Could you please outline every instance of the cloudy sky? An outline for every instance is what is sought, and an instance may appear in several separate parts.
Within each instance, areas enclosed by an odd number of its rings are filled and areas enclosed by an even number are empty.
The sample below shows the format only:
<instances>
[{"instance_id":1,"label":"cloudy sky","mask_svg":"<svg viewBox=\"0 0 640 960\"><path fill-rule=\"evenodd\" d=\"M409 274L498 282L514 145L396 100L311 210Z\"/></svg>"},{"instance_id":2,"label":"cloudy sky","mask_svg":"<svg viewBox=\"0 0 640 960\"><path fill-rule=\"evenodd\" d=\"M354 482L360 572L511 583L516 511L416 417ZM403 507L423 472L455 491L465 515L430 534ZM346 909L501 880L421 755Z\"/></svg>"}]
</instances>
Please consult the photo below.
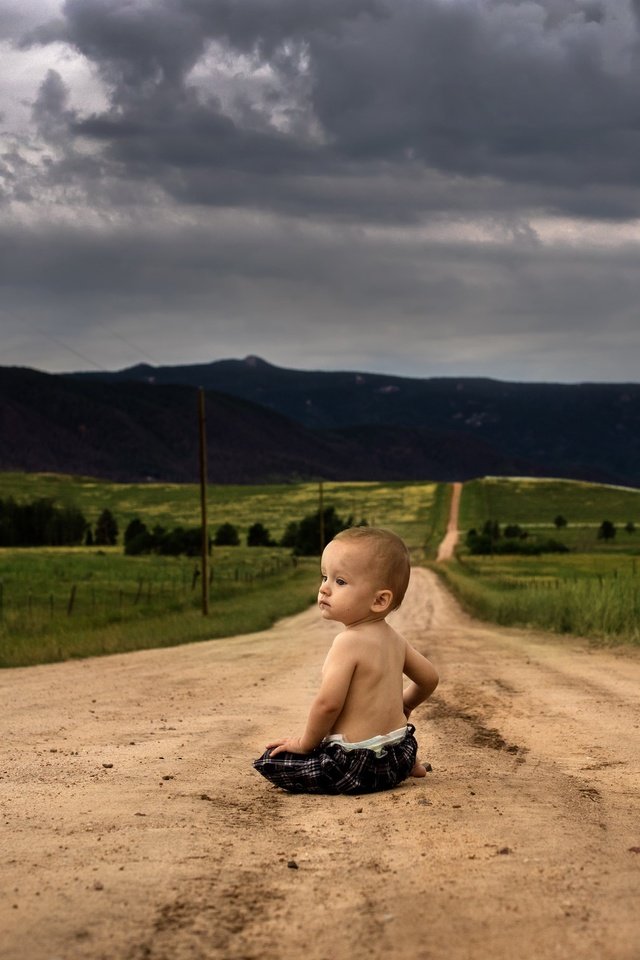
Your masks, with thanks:
<instances>
[{"instance_id":1,"label":"cloudy sky","mask_svg":"<svg viewBox=\"0 0 640 960\"><path fill-rule=\"evenodd\" d=\"M278 365L303 368L375 370L417 376L477 375L516 380L640 380L640 0L0 0L0 365L24 365L51 371L197 362L256 354Z\"/></svg>"}]
</instances>

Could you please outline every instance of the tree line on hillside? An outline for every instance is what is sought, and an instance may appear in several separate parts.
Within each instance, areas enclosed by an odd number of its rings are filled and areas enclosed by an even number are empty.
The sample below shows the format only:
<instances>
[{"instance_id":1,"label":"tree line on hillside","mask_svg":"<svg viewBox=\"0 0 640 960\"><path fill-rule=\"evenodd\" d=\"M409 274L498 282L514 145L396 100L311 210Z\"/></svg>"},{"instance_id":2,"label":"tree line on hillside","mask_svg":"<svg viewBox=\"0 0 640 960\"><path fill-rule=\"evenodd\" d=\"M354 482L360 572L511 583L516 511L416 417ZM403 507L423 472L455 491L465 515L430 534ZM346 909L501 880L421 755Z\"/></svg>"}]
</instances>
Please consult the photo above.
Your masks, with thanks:
<instances>
[{"instance_id":1,"label":"tree line on hillside","mask_svg":"<svg viewBox=\"0 0 640 960\"><path fill-rule=\"evenodd\" d=\"M474 528L467 531L466 544L470 553L475 555L504 554L538 555L544 553L560 553L569 552L569 546L552 538L543 538L536 536L530 536L529 532L516 523L507 524L502 527L497 520L487 520L480 531ZM604 520L598 528L597 538L606 541L613 540L618 532L615 524L609 520ZM562 530L568 525L565 516L559 515L554 518L555 529ZM634 533L636 528L634 522L630 521L625 525L625 531L630 534Z\"/></svg>"},{"instance_id":2,"label":"tree line on hillside","mask_svg":"<svg viewBox=\"0 0 640 960\"><path fill-rule=\"evenodd\" d=\"M338 515L334 507L329 506L304 517L299 521L290 521L279 541L275 540L268 529L260 522L253 523L247 531L246 544L250 547L287 547L297 556L317 556L320 552L321 537L325 543L332 539L339 531L353 525L353 517L344 519ZM179 555L198 556L202 548L201 527L189 528L180 527L169 529L156 525L150 530L140 518L134 518L124 532L124 547L126 555L137 555L155 553L163 555ZM236 525L227 522L220 525L209 539L209 546L239 546L242 541ZM360 525L364 525L366 521L360 521Z\"/></svg>"},{"instance_id":3,"label":"tree line on hillside","mask_svg":"<svg viewBox=\"0 0 640 960\"><path fill-rule=\"evenodd\" d=\"M111 509L103 508L93 527L79 508L73 505L60 505L50 498L39 498L29 502L18 502L11 497L0 500L0 547L76 546L115 546L119 536L119 525ZM325 544L339 531L354 524L353 517L342 518L332 505L296 520L289 521L280 540L276 540L262 522L255 522L248 529L246 543L248 547L287 547L297 556L319 555L321 538ZM156 525L150 529L140 518L135 518L127 526L124 535L124 548L127 555L151 553L195 556L201 552L201 527L185 528L181 526L171 529ZM213 536L209 538L209 546L239 546L241 541L237 525L227 522L218 526Z\"/></svg>"}]
</instances>

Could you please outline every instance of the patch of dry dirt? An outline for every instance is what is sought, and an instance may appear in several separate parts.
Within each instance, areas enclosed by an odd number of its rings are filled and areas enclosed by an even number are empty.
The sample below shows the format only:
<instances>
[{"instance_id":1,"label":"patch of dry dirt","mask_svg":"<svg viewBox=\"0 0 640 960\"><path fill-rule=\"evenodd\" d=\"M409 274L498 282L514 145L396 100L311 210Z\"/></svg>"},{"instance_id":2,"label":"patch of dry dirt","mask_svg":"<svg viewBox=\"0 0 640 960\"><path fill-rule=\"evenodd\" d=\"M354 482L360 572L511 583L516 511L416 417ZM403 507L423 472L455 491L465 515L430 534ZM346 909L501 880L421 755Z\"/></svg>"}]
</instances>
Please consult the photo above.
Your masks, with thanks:
<instances>
[{"instance_id":1,"label":"patch of dry dirt","mask_svg":"<svg viewBox=\"0 0 640 960\"><path fill-rule=\"evenodd\" d=\"M334 960L413 958L417 960L557 960L639 960L640 822L639 778L640 658L633 652L593 650L584 642L486 626L465 616L431 573L417 568L396 624L440 669L442 680L435 697L414 714L423 758L432 762L433 772L392 792L363 797L290 796L269 785L250 766L268 738L300 729L334 627L310 611L284 621L265 633L174 648L1 672L0 815L0 956L5 960Z\"/></svg>"}]
</instances>

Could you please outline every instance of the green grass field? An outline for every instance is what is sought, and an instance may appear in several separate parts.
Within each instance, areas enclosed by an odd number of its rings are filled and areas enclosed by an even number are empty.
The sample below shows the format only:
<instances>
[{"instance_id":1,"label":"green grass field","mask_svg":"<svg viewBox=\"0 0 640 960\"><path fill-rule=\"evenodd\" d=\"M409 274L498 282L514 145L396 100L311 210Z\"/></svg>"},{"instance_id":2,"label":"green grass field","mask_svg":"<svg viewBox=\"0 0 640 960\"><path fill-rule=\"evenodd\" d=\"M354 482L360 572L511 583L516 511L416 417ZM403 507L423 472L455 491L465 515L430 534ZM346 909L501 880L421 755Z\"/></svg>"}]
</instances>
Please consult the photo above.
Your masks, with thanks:
<instances>
[{"instance_id":1,"label":"green grass field","mask_svg":"<svg viewBox=\"0 0 640 960\"><path fill-rule=\"evenodd\" d=\"M48 497L61 504L72 504L81 509L92 525L103 508L108 508L114 514L122 532L133 517L138 517L148 524L159 524L166 527L197 526L200 522L199 488L194 484L115 484L88 478L43 474L0 473L0 500L12 496L18 500L30 500L40 497ZM386 483L364 482L342 483L324 482L323 487L324 505L334 505L338 514L344 517L351 515L357 521L364 518L372 525L391 525L415 550L424 546L425 534L433 523L433 507L441 493L439 484L414 482L394 482ZM279 540L289 520L298 519L318 508L319 488L317 483L292 483L259 486L239 485L209 485L208 490L208 520L211 531L226 521L237 525L243 538L252 523L261 522L270 530L273 537Z\"/></svg>"},{"instance_id":2,"label":"green grass field","mask_svg":"<svg viewBox=\"0 0 640 960\"><path fill-rule=\"evenodd\" d=\"M606 546L625 553L630 549L640 549L640 491L574 481L488 478L465 483L461 504L459 526L462 531L481 527L485 520L496 519L502 524L517 523L533 532L551 536L564 542L573 549L590 551L597 543L597 529L605 518L616 524L618 532L614 542ZM555 529L554 520L559 514L567 520L567 527L559 532ZM629 520L636 524L636 533L630 536L623 531Z\"/></svg>"},{"instance_id":3,"label":"green grass field","mask_svg":"<svg viewBox=\"0 0 640 960\"><path fill-rule=\"evenodd\" d=\"M507 625L535 626L561 633L580 635L602 642L640 642L640 491L567 481L511 480L491 478L466 484L463 490L459 526L463 534L457 560L441 570L442 576L471 612L485 619ZM567 545L571 553L534 556L471 556L464 546L464 534L471 528L481 529L486 520L497 520L501 525L518 524L533 536L550 537ZM616 524L616 537L608 542L598 539L598 528L605 518ZM553 521L558 514L565 517L568 526L557 530ZM637 527L630 535L624 529L629 520Z\"/></svg>"},{"instance_id":4,"label":"green grass field","mask_svg":"<svg viewBox=\"0 0 640 960\"><path fill-rule=\"evenodd\" d=\"M206 619L199 613L201 592L194 559L153 556L125 557L120 547L0 549L0 666L12 666L229 635L266 628L281 616L290 615L313 603L318 583L318 560L303 559L294 567L288 549L239 547L213 548L210 614ZM106 506L115 514L121 533L132 518L138 517L151 526L199 525L199 491L196 485L150 484L114 484L85 478L0 473L0 500L11 496L20 501L44 497L79 507L92 524ZM409 543L415 562L433 553L445 527L450 491L446 485L414 483L323 483L323 505L334 506L339 515L391 527ZM278 540L290 520L297 520L319 508L319 487L314 483L262 486L210 486L208 492L209 530L226 521L237 526L244 544L249 526L261 521Z\"/></svg>"}]
</instances>

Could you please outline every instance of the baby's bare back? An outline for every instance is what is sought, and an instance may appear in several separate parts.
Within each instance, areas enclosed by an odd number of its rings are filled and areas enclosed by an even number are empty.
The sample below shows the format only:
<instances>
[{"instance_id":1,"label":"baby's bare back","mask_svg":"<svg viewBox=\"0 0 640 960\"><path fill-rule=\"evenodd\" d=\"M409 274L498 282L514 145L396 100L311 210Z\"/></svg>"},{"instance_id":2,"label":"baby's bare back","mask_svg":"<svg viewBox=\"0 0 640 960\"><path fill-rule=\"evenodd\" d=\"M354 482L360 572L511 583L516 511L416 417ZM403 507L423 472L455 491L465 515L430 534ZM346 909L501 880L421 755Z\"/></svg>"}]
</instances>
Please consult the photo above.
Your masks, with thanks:
<instances>
[{"instance_id":1,"label":"baby's bare back","mask_svg":"<svg viewBox=\"0 0 640 960\"><path fill-rule=\"evenodd\" d=\"M355 667L343 707L330 732L342 734L346 741L357 742L378 735L388 733L405 725L406 720L403 708L403 670L405 658L406 642L386 621L359 625L345 632L349 635L348 652L355 661Z\"/></svg>"}]
</instances>

